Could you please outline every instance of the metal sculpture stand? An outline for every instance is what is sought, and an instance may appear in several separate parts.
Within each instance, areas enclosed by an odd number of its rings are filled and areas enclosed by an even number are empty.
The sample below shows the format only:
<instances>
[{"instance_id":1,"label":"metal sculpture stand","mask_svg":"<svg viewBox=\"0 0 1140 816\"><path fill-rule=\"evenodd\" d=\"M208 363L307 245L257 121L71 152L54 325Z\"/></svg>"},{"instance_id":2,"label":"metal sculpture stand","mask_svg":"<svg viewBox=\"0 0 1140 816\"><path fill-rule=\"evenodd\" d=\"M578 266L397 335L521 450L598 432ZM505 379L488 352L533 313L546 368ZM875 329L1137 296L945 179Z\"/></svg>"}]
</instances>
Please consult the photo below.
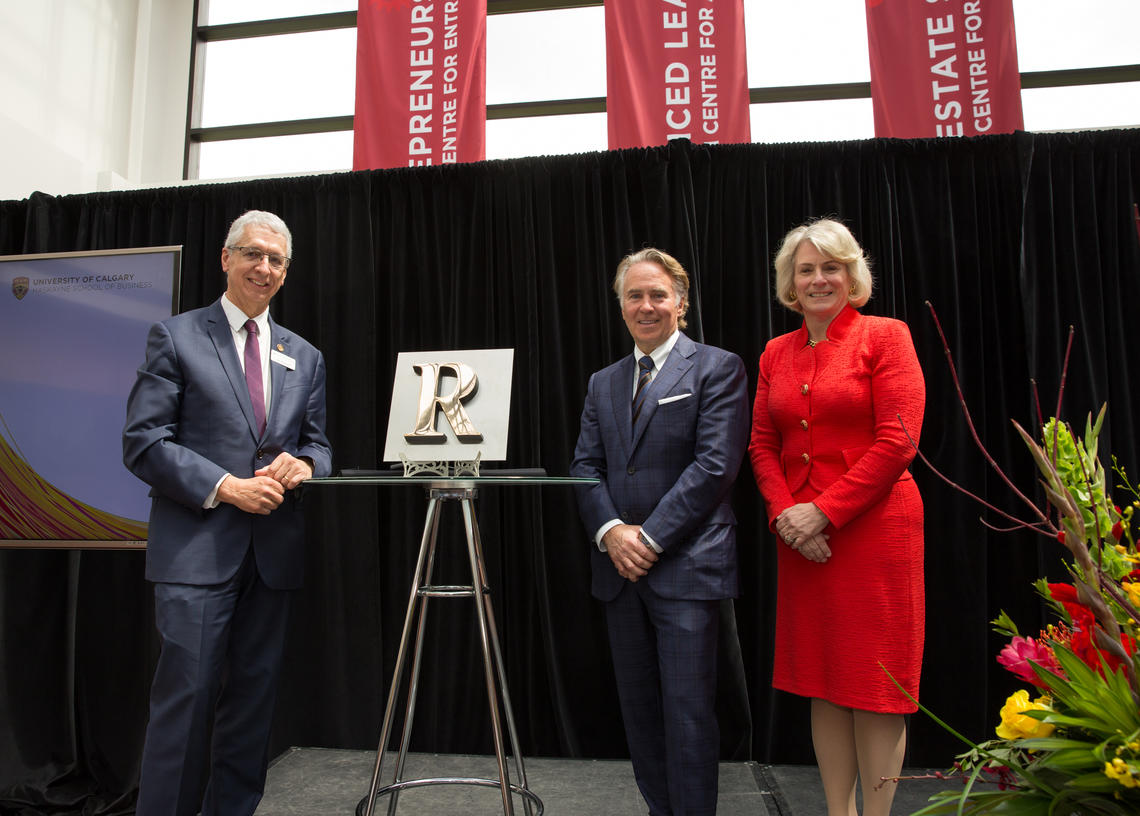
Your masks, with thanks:
<instances>
[{"instance_id":1,"label":"metal sculpture stand","mask_svg":"<svg viewBox=\"0 0 1140 816\"><path fill-rule=\"evenodd\" d=\"M542 800L528 788L487 581L480 537L473 506L476 489L470 486L454 487L431 486L429 490L429 503L403 630L385 712L375 766L368 795L357 805L356 816L373 816L378 796L389 795L388 815L395 816L400 790L436 784L467 785L499 788L502 794L503 812L506 816L515 816L513 795L521 796L527 816L543 816ZM439 777L405 780L403 776L413 723L428 603L433 598L473 598L481 645L499 779ZM435 585L431 584L436 552L440 504L445 501L459 501L463 516L472 580L471 586ZM391 733L401 680L406 663L413 626L415 633L403 728L393 781L381 787L385 750ZM499 702L500 695L515 763L518 784L511 784L505 757Z\"/></svg>"}]
</instances>

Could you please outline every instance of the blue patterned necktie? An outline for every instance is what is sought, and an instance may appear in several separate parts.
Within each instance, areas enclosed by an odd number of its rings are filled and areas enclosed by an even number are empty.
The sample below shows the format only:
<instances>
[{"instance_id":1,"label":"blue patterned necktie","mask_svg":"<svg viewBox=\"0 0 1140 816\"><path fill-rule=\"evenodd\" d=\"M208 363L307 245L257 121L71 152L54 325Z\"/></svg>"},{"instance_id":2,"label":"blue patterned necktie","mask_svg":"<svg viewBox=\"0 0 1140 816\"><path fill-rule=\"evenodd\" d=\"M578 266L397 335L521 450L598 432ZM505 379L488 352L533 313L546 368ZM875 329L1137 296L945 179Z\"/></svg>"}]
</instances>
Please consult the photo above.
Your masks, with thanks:
<instances>
[{"instance_id":1,"label":"blue patterned necktie","mask_svg":"<svg viewBox=\"0 0 1140 816\"><path fill-rule=\"evenodd\" d=\"M638 360L639 373L632 404L632 423L635 427L645 398L646 386L649 384L654 366L653 360L649 355L645 355Z\"/></svg>"}]
</instances>

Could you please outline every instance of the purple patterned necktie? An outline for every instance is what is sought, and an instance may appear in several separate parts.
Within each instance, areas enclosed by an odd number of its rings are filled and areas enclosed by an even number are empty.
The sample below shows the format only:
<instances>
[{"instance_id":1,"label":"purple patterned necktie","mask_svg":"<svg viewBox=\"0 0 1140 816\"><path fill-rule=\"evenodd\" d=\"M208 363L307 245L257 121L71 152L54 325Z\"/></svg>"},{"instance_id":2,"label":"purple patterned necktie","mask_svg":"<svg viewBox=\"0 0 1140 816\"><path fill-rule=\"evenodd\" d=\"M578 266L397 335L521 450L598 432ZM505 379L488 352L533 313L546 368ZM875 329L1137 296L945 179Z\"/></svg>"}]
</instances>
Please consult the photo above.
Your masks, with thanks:
<instances>
[{"instance_id":1,"label":"purple patterned necktie","mask_svg":"<svg viewBox=\"0 0 1140 816\"><path fill-rule=\"evenodd\" d=\"M638 360L639 373L639 377L637 382L632 405L632 423L635 427L645 398L645 388L651 380L651 375L654 368L654 364L652 359L649 355L645 355Z\"/></svg>"},{"instance_id":2,"label":"purple patterned necktie","mask_svg":"<svg viewBox=\"0 0 1140 816\"><path fill-rule=\"evenodd\" d=\"M245 326L247 333L244 351L245 376L253 407L255 418L257 422L259 436L265 431L266 419L260 350L258 342L258 328L256 322L251 319L246 321Z\"/></svg>"}]
</instances>

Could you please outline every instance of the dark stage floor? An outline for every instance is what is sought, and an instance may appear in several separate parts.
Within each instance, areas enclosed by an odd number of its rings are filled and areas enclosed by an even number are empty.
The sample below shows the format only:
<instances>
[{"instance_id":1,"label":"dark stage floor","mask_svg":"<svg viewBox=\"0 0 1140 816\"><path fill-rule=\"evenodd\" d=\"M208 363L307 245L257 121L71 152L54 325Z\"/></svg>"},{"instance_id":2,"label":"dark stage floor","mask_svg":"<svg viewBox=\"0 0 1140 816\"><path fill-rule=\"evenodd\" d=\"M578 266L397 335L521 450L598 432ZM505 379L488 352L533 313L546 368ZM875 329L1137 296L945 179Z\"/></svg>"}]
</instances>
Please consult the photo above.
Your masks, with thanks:
<instances>
[{"instance_id":1,"label":"dark stage floor","mask_svg":"<svg viewBox=\"0 0 1140 816\"><path fill-rule=\"evenodd\" d=\"M269 770L266 793L256 816L326 816L355 813L356 806L368 791L376 753L367 751L294 747L277 758ZM631 816L645 813L628 761L526 758L525 767L530 789L542 799L545 816ZM773 766L754 763L721 763L718 816L826 816L826 810L816 768L808 766ZM502 814L502 800L498 789L473 786L433 785L402 791L398 805L398 816L439 816L443 814ZM497 777L495 757L479 756L411 754L404 777ZM894 814L909 814L922 807L933 792L946 788L946 781L905 781L896 796ZM380 798L376 813L387 814L387 798ZM385 760L385 775L390 779L395 757ZM525 814L520 797L515 797L515 813ZM514 765L508 766L514 782Z\"/></svg>"}]
</instances>

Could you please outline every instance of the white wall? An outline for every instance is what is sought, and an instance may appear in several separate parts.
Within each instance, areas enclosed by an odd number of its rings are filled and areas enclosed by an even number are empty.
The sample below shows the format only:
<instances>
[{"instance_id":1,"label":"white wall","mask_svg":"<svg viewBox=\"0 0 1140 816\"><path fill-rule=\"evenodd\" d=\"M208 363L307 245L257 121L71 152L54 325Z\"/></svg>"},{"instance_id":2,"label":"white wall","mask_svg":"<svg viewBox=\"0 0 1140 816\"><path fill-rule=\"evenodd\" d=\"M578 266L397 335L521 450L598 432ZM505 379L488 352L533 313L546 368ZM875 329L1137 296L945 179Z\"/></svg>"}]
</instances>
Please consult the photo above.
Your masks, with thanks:
<instances>
[{"instance_id":1,"label":"white wall","mask_svg":"<svg viewBox=\"0 0 1140 816\"><path fill-rule=\"evenodd\" d=\"M37 191L56 195L177 184L181 179L189 77L193 0L0 0L0 199L22 199Z\"/></svg>"}]
</instances>

